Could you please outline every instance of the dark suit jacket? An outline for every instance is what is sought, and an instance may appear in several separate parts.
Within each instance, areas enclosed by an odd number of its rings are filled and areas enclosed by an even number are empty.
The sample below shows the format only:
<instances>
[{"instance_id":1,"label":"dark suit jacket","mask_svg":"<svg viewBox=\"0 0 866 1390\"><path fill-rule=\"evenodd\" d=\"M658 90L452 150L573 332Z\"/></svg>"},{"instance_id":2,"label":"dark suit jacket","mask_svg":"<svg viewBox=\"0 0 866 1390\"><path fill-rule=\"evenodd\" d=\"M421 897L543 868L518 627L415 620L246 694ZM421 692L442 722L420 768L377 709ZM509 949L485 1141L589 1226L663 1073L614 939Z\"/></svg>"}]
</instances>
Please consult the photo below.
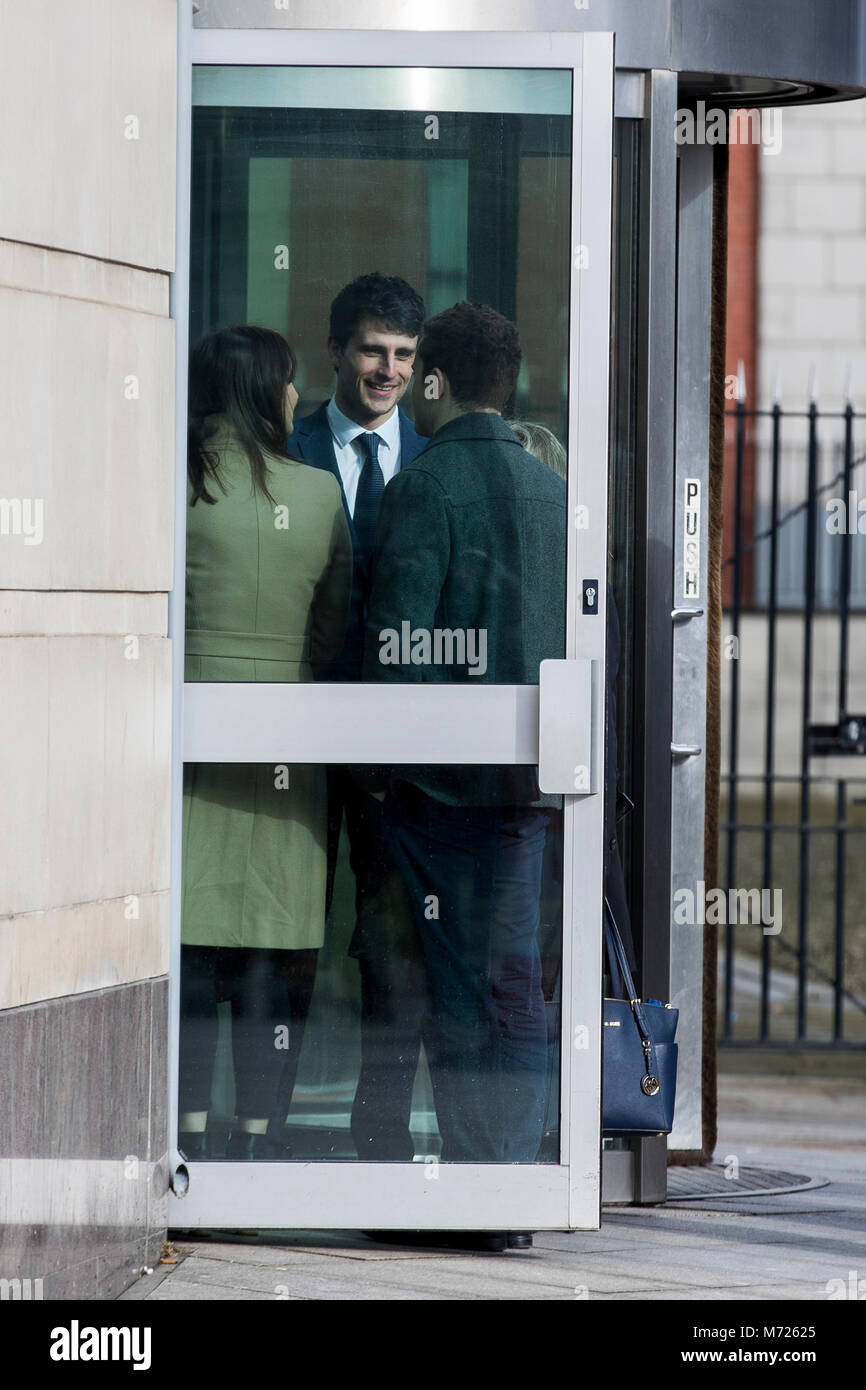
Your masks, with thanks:
<instances>
[{"instance_id":1,"label":"dark suit jacket","mask_svg":"<svg viewBox=\"0 0 866 1390\"><path fill-rule=\"evenodd\" d=\"M366 602L369 592L369 573L359 553L358 540L343 488L327 415L327 402L307 416L294 422L294 429L287 439L287 452L315 467L329 471L335 476L339 485L345 514L348 521L354 556L352 594L346 637L342 652L332 668L331 679L349 681L360 679L363 648ZM400 471L415 457L427 442L414 429L407 417L398 409L400 428Z\"/></svg>"},{"instance_id":2,"label":"dark suit jacket","mask_svg":"<svg viewBox=\"0 0 866 1390\"><path fill-rule=\"evenodd\" d=\"M371 680L536 684L540 659L565 655L566 488L563 479L525 450L499 415L471 412L440 428L421 454L392 480L383 494L374 549L364 657L364 679ZM536 769L523 767L473 768L423 767L394 769L393 777L413 782L429 795L453 805L529 805L539 800ZM382 664L382 630L401 632L404 621L414 629L486 632L486 671L473 676L470 664Z\"/></svg>"}]
</instances>

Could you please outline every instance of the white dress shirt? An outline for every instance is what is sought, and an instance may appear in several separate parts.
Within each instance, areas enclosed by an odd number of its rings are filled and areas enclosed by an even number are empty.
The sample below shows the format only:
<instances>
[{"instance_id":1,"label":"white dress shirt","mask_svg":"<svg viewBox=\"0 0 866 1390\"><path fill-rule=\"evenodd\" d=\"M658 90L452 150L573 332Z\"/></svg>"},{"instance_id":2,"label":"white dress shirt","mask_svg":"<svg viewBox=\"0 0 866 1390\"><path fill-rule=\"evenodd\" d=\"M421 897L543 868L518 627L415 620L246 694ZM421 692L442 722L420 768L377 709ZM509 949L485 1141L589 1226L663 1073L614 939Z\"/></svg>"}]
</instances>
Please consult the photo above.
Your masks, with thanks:
<instances>
[{"instance_id":1,"label":"white dress shirt","mask_svg":"<svg viewBox=\"0 0 866 1390\"><path fill-rule=\"evenodd\" d=\"M400 468L400 429L399 412L396 407L386 422L373 431L368 431L344 415L332 397L327 404L327 416L342 484L350 514L354 517L355 506L358 484L365 457L356 440L365 433L376 433L380 440L378 459L386 485Z\"/></svg>"}]
</instances>

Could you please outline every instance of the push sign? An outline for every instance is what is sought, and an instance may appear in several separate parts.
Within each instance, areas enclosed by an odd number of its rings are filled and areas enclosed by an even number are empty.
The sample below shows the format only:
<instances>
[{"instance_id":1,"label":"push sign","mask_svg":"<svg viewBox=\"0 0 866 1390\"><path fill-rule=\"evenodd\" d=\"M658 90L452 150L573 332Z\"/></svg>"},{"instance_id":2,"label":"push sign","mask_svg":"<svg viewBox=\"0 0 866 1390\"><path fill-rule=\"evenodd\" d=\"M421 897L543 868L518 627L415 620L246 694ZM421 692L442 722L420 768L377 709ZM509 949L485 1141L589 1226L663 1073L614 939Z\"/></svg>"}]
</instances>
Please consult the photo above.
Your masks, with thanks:
<instances>
[{"instance_id":1,"label":"push sign","mask_svg":"<svg viewBox=\"0 0 866 1390\"><path fill-rule=\"evenodd\" d=\"M684 540L683 563L683 598L694 599L700 597L700 526L701 480L687 477L684 481Z\"/></svg>"}]
</instances>

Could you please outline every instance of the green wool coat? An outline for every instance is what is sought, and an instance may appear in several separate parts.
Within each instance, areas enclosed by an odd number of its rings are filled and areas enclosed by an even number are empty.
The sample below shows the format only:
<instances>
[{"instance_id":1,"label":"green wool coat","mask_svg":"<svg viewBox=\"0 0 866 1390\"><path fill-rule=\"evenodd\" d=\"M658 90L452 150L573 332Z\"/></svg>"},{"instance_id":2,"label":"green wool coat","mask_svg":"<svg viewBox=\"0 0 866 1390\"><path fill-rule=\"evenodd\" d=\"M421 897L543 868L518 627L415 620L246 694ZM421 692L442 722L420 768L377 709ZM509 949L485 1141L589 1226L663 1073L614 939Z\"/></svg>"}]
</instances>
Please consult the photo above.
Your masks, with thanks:
<instances>
[{"instance_id":1,"label":"green wool coat","mask_svg":"<svg viewBox=\"0 0 866 1390\"><path fill-rule=\"evenodd\" d=\"M566 483L526 450L498 414L471 411L440 428L427 445L385 488L378 518L364 651L364 680L520 684L537 684L540 660L565 656ZM541 796L534 767L421 767L393 768L392 780L409 780L431 796L448 804L473 806L537 804ZM468 656L471 639L474 662L455 663L452 633L462 633ZM430 660L418 633L431 633Z\"/></svg>"},{"instance_id":2,"label":"green wool coat","mask_svg":"<svg viewBox=\"0 0 866 1390\"><path fill-rule=\"evenodd\" d=\"M218 456L225 494L213 483L207 489L218 498L213 506L199 499L187 512L186 681L310 681L338 655L346 627L351 583L352 549L338 485L333 475L298 461L267 455L269 488L277 508L253 488L249 460L225 420L220 420L207 448ZM186 766L184 779L182 940L184 944L287 949L319 948L324 936L327 818L325 767L291 764L287 774L271 765L199 764Z\"/></svg>"}]
</instances>

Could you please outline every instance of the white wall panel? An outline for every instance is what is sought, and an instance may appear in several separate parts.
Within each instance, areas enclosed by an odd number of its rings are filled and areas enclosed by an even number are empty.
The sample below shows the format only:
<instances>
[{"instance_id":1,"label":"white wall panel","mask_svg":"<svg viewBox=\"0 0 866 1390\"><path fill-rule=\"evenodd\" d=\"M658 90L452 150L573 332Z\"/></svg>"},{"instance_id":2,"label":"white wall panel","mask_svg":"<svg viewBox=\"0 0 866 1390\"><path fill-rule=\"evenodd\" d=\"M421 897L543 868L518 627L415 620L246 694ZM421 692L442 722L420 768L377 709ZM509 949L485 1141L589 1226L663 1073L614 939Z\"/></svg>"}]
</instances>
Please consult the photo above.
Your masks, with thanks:
<instances>
[{"instance_id":1,"label":"white wall panel","mask_svg":"<svg viewBox=\"0 0 866 1390\"><path fill-rule=\"evenodd\" d=\"M139 637L137 657L127 636L0 638L0 726L4 731L3 785L0 800L0 917L165 891L169 883L170 645L167 639ZM126 931L121 902L118 931Z\"/></svg>"},{"instance_id":2,"label":"white wall panel","mask_svg":"<svg viewBox=\"0 0 866 1390\"><path fill-rule=\"evenodd\" d=\"M106 988L167 973L168 966L169 895L167 891L138 895L86 903L0 919L0 1009L22 1006L36 1001Z\"/></svg>"},{"instance_id":3,"label":"white wall panel","mask_svg":"<svg viewBox=\"0 0 866 1390\"><path fill-rule=\"evenodd\" d=\"M0 498L7 499L7 521L0 510L0 588L26 589L168 591L172 577L174 323L166 318L54 295L0 288L0 416L4 423L0 447Z\"/></svg>"},{"instance_id":4,"label":"white wall panel","mask_svg":"<svg viewBox=\"0 0 866 1390\"><path fill-rule=\"evenodd\" d=\"M0 233L2 237L163 270L173 269L176 118L176 0L77 0L72 4L49 0L0 0L0 32L3 36L3 81L0 86Z\"/></svg>"}]
</instances>

